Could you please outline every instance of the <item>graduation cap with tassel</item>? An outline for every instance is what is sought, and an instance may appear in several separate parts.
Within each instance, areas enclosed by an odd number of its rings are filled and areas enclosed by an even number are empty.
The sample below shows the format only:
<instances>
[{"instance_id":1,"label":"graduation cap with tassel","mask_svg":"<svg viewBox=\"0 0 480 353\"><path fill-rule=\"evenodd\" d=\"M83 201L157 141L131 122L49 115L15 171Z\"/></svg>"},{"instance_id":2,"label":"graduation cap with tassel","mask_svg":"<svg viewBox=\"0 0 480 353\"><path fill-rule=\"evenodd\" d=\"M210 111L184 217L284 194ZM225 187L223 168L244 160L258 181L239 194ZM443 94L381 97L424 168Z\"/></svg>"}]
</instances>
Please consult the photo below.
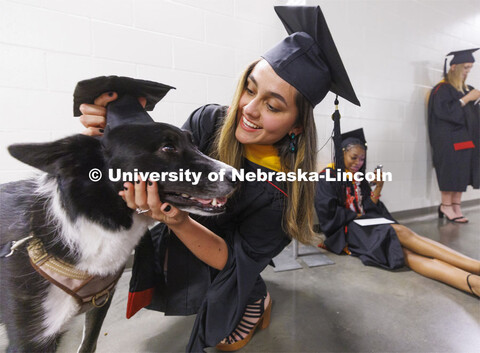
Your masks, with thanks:
<instances>
[{"instance_id":1,"label":"graduation cap with tassel","mask_svg":"<svg viewBox=\"0 0 480 353\"><path fill-rule=\"evenodd\" d=\"M451 55L453 55L453 57L449 65L451 66L455 64L470 63L474 63L475 61L473 54L476 51L480 48L476 48L472 49L469 49L465 50L455 51L448 53L445 58L443 71L444 75L444 77L447 77L447 72L446 68L447 64L447 57Z\"/></svg>"},{"instance_id":2,"label":"graduation cap with tassel","mask_svg":"<svg viewBox=\"0 0 480 353\"><path fill-rule=\"evenodd\" d=\"M343 154L341 148L340 114L338 108L338 95L360 107L360 103L355 93L332 37L325 19L319 6L276 6L275 10L287 31L290 35L262 56L280 77L292 85L315 107L326 95L330 91L336 94L335 104L336 108L332 116L334 123L333 139L335 148L335 160L338 167L343 169Z\"/></svg>"},{"instance_id":3,"label":"graduation cap with tassel","mask_svg":"<svg viewBox=\"0 0 480 353\"><path fill-rule=\"evenodd\" d=\"M338 95L359 106L360 104L353 89L322 12L319 6L276 6L275 10L287 31L290 35L262 56L280 77L297 89L310 103L314 107L323 100L329 91L337 95L335 101L336 109L332 117L334 121L334 134L335 156L339 158L336 165L343 165L343 154L341 149L340 116L338 108ZM305 257L304 261L308 260L309 266L315 266L319 264L325 264L325 260L318 258L323 254L315 254ZM277 258L275 262L285 269L296 269L295 261L283 263ZM298 255L298 243L294 242L294 260ZM343 186L337 183L337 193L341 194L340 190ZM291 258L287 254L285 258Z\"/></svg>"}]
</instances>

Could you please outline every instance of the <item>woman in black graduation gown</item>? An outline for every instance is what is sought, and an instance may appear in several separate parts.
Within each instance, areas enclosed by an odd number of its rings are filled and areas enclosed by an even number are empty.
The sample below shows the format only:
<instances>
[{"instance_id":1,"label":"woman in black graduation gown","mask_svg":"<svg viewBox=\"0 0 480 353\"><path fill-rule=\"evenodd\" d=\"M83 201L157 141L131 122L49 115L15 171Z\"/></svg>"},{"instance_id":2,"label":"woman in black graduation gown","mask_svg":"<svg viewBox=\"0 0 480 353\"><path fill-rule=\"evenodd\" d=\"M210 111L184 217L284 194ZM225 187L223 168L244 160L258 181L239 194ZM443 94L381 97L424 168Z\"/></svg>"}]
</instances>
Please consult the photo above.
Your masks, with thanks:
<instances>
[{"instance_id":1,"label":"woman in black graduation gown","mask_svg":"<svg viewBox=\"0 0 480 353\"><path fill-rule=\"evenodd\" d=\"M197 314L187 351L200 351L210 346L229 351L239 349L247 343L258 325L265 328L269 322L271 302L260 273L289 242L292 237L307 243L312 235L314 184L302 181L280 182L261 181L244 182L228 202L226 214L213 218L195 218L159 200L156 183L125 184L126 190L121 193L130 208L150 210L145 214L163 222L145 237L136 250L127 315L131 316L143 306L172 315ZM275 7L290 35L248 68L240 81L231 108L214 105L202 106L190 116L184 127L192 132L193 138L200 150L246 172L256 170L283 172L301 170L305 172L314 171L316 163L316 131L312 109L330 90L354 103L359 104L319 7ZM101 106L116 97L105 95L97 100L98 105L84 105L82 112L86 117L103 113ZM97 133L99 128L86 123L90 132Z\"/></svg>"},{"instance_id":2,"label":"woman in black graduation gown","mask_svg":"<svg viewBox=\"0 0 480 353\"><path fill-rule=\"evenodd\" d=\"M322 171L323 178L318 182L315 199L315 206L320 226L326 237L323 245L329 250L338 254L345 252L358 257L366 265L377 266L391 270L406 266L427 277L438 280L475 295L480 295L480 262L465 256L441 244L417 234L408 228L397 223L380 200L380 195L384 182L380 180L375 182L376 186L373 191L366 180L356 182L328 181L326 177L329 172L332 178L338 174L334 164ZM362 128L342 135L343 160L336 159L337 165L344 165L344 170L365 175L366 157L366 144ZM365 219L382 217L395 222L394 224L382 224L367 226L361 226L353 221L360 218Z\"/></svg>"},{"instance_id":3,"label":"woman in black graduation gown","mask_svg":"<svg viewBox=\"0 0 480 353\"><path fill-rule=\"evenodd\" d=\"M475 61L472 54L479 48L448 53L454 56L450 63L450 70L446 72L446 58L444 69L444 79L433 88L430 94L428 106L428 127L434 165L442 200L438 210L440 219L445 215L448 220L458 223L465 223L469 221L463 216L460 205L462 194L469 184L477 190L480 186L480 106L479 102L480 96L480 91L464 83Z\"/></svg>"}]
</instances>

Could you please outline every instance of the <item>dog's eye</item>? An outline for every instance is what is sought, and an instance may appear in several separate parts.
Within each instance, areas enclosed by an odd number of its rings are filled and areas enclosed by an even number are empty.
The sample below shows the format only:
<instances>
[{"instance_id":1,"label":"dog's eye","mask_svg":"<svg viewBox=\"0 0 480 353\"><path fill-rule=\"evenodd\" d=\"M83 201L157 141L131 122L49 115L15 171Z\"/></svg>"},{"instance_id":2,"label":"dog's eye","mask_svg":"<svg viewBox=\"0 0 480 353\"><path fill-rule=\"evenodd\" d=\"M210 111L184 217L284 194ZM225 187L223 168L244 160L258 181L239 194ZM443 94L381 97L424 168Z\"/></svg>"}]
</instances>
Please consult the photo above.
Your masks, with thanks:
<instances>
[{"instance_id":1,"label":"dog's eye","mask_svg":"<svg viewBox=\"0 0 480 353\"><path fill-rule=\"evenodd\" d=\"M176 149L175 148L172 144L168 144L164 146L160 149L164 152L175 152Z\"/></svg>"}]
</instances>

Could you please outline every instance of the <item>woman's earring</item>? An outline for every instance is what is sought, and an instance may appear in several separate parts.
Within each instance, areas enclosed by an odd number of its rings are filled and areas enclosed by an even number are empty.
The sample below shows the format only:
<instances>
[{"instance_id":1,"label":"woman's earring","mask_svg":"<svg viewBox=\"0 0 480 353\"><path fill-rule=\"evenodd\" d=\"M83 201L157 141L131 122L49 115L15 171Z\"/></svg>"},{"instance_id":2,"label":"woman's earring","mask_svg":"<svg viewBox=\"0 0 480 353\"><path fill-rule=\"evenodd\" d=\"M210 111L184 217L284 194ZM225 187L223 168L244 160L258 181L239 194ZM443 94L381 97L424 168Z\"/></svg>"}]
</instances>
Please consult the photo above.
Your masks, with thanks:
<instances>
[{"instance_id":1,"label":"woman's earring","mask_svg":"<svg viewBox=\"0 0 480 353\"><path fill-rule=\"evenodd\" d=\"M291 153L295 153L297 149L297 142L295 133L292 132L290 135L290 141L289 150Z\"/></svg>"}]
</instances>

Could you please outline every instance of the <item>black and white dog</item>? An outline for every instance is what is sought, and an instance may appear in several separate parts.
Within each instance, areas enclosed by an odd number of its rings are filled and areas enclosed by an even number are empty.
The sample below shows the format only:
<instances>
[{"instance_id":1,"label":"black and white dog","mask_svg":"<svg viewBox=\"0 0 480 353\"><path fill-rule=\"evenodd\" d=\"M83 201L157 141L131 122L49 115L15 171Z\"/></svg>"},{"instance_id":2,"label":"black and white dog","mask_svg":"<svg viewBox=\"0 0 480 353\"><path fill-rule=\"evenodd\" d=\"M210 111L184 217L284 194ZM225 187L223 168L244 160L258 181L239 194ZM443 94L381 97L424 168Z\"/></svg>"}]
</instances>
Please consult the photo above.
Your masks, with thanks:
<instances>
[{"instance_id":1,"label":"black and white dog","mask_svg":"<svg viewBox=\"0 0 480 353\"><path fill-rule=\"evenodd\" d=\"M111 301L111 295L117 280L135 246L153 220L129 209L117 193L123 189L123 180L112 181L107 178L109 169L127 172L177 172L184 170L202 174L197 184L190 181L158 182L161 200L189 212L204 215L214 215L224 212L226 198L235 188L231 167L201 154L194 145L190 134L168 124L153 123L117 126L100 139L79 134L49 143L13 145L9 147L10 155L44 172L36 178L0 185L0 245L15 244L16 250L9 256L0 258L1 320L7 331L9 342L8 352L44 352L55 351L65 325L75 315L86 311L84 335L79 352L94 351L101 326ZM111 286L83 305L70 293L72 286L65 289L47 280L49 268L42 273L34 268L40 266L46 256L52 260L51 267L59 266L66 273L65 282L74 282L81 278L82 286L92 279L112 277ZM105 175L99 182L89 180L89 171L96 168ZM31 247L32 239L41 241L40 261L35 260L35 247ZM207 177L210 172L224 173L223 181L210 181Z\"/></svg>"}]
</instances>

